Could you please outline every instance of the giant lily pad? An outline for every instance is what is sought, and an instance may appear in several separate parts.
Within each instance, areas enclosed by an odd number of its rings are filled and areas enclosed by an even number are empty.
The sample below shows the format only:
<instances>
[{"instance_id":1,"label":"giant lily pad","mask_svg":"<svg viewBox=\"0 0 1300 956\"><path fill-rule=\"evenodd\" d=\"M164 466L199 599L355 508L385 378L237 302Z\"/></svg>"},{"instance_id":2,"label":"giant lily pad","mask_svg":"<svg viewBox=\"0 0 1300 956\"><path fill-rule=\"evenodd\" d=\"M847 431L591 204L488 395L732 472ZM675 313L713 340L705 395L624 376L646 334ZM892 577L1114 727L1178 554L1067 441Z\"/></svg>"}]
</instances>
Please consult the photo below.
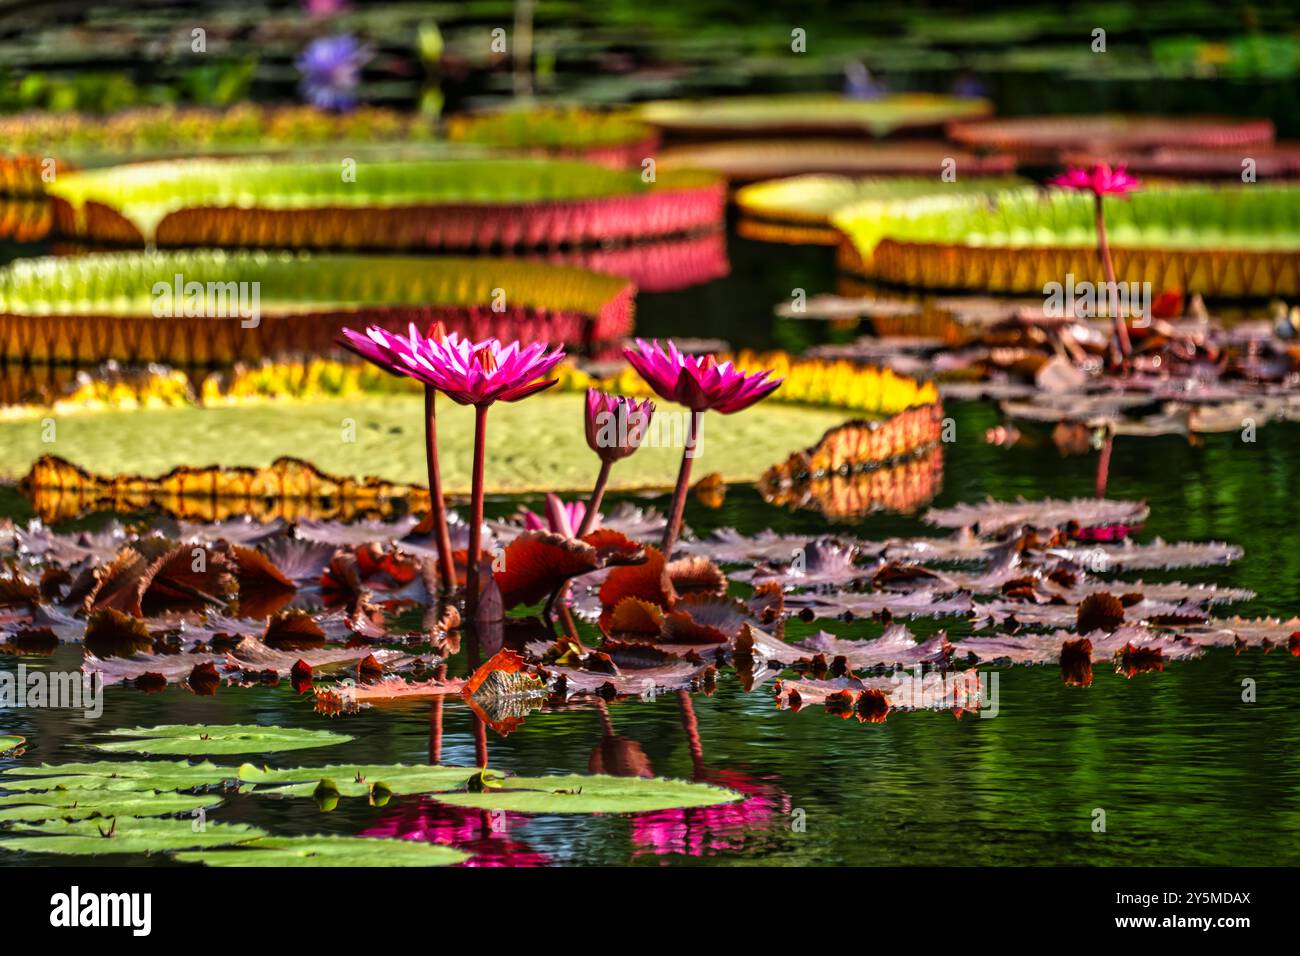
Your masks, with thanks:
<instances>
[{"instance_id":1,"label":"giant lily pad","mask_svg":"<svg viewBox=\"0 0 1300 956\"><path fill-rule=\"evenodd\" d=\"M122 741L93 744L98 750L117 753L174 754L220 754L265 753L321 747L349 742L353 737L325 731L257 725L161 725L149 728L116 729L109 732L110 736L130 738Z\"/></svg>"},{"instance_id":2,"label":"giant lily pad","mask_svg":"<svg viewBox=\"0 0 1300 956\"><path fill-rule=\"evenodd\" d=\"M50 449L28 422L0 422L0 473L41 463L24 487L51 493L52 505L98 501L136 507L152 502L172 509L188 491L196 508L213 508L215 499L228 499L230 513L260 513L269 495L288 500L302 493L339 502L347 499L373 506L381 497L422 497L427 473L422 442L400 439L422 432L423 400L418 394L324 400L307 403L257 403L242 407L142 409L133 412L61 417L58 446L82 471L57 458L38 458ZM521 403L497 405L488 434L489 480L495 492L589 491L595 468L581 429L583 397L574 394L542 394ZM768 401L705 427L695 467L703 474L716 470L728 481L753 481L765 467L801 449L808 434L819 434L842 422L845 415L837 410L793 406ZM446 403L439 406L438 425L444 493L461 494L469 492L474 410ZM680 448L661 441L655 448L646 445L612 472L611 489L671 488L680 462ZM339 422L346 417L358 422L355 442L338 442ZM194 468L190 462L210 463L214 451L226 457L224 469ZM669 415L674 409L662 402L659 415ZM377 474L369 483L359 477Z\"/></svg>"},{"instance_id":3,"label":"giant lily pad","mask_svg":"<svg viewBox=\"0 0 1300 956\"><path fill-rule=\"evenodd\" d=\"M834 245L840 235L831 224L831 216L842 208L856 207L862 221L867 218L865 211L873 203L885 204L924 197L996 192L1025 185L1025 181L1013 177L979 178L960 178L953 182L943 182L937 175L941 162L950 157L945 154L934 159L936 175L925 178L856 178L840 175L804 175L757 183L744 187L736 193L735 202L745 216L742 230L748 237L771 241L812 242Z\"/></svg>"},{"instance_id":4,"label":"giant lily pad","mask_svg":"<svg viewBox=\"0 0 1300 956\"><path fill-rule=\"evenodd\" d=\"M955 122L949 129L950 138L969 148L1011 151L1026 162L1047 163L1055 161L1062 152L1081 149L1097 149L1102 143L1110 150L1152 149L1165 146L1195 146L1216 148L1247 147L1271 142L1274 132L1272 123L1266 119L1219 117L1127 115L1074 115L1001 118Z\"/></svg>"},{"instance_id":5,"label":"giant lily pad","mask_svg":"<svg viewBox=\"0 0 1300 956\"><path fill-rule=\"evenodd\" d=\"M740 794L717 786L660 778L649 779L633 777L588 776L574 775L547 777L508 777L500 788L489 786L478 792L437 794L437 801L461 807L528 813L631 813L716 805L742 799Z\"/></svg>"},{"instance_id":6,"label":"giant lily pad","mask_svg":"<svg viewBox=\"0 0 1300 956\"><path fill-rule=\"evenodd\" d=\"M0 849L29 852L93 856L115 854L135 854L231 845L264 836L264 831L245 824L206 822L200 827L191 819L163 818L117 817L110 819L95 819L76 821L47 821L22 826L21 834L0 839Z\"/></svg>"},{"instance_id":7,"label":"giant lily pad","mask_svg":"<svg viewBox=\"0 0 1300 956\"><path fill-rule=\"evenodd\" d=\"M653 128L624 114L598 112L575 108L533 108L501 111L451 117L446 124L446 137L453 142L518 151L575 157L617 168L638 165L643 157L654 155L659 136Z\"/></svg>"},{"instance_id":8,"label":"giant lily pad","mask_svg":"<svg viewBox=\"0 0 1300 956\"><path fill-rule=\"evenodd\" d=\"M1077 280L1104 281L1096 251L1093 197L1071 190L1008 189L992 196L943 195L881 203L873 201L843 207L830 217L833 224L849 237L841 249L841 265L885 281L915 286L1038 294L1046 284L1072 272ZM1295 267L1295 250L1300 247L1300 187L1260 183L1236 186L1151 186L1120 200L1106 199L1106 224L1118 282L1152 282L1158 288L1180 288L1211 296L1235 297L1297 294L1300 290L1300 272Z\"/></svg>"},{"instance_id":9,"label":"giant lily pad","mask_svg":"<svg viewBox=\"0 0 1300 956\"><path fill-rule=\"evenodd\" d=\"M484 158L359 163L354 182L343 179L338 161L194 160L129 165L62 175L50 187L58 229L65 234L135 244L335 248L430 248L455 249L590 242L679 234L720 224L726 188L715 176L697 170L663 174L648 184L638 170L619 170L588 163L556 159Z\"/></svg>"},{"instance_id":10,"label":"giant lily pad","mask_svg":"<svg viewBox=\"0 0 1300 956\"><path fill-rule=\"evenodd\" d=\"M1008 156L980 155L954 150L947 144L921 142L865 144L859 140L837 139L775 139L771 140L739 140L683 146L660 151L656 154L659 169L689 168L708 169L724 175L733 182L748 182L817 173L859 175L903 175L930 176L931 184L937 184L946 161L954 161L961 176L982 176L1011 173L1014 169L1014 159Z\"/></svg>"},{"instance_id":11,"label":"giant lily pad","mask_svg":"<svg viewBox=\"0 0 1300 956\"><path fill-rule=\"evenodd\" d=\"M471 859L469 855L447 846L411 840L332 836L301 836L297 837L263 837L230 849L191 851L177 854L178 861L225 867L312 867L335 866L362 867L412 867L453 865Z\"/></svg>"},{"instance_id":12,"label":"giant lily pad","mask_svg":"<svg viewBox=\"0 0 1300 956\"><path fill-rule=\"evenodd\" d=\"M185 813L219 804L224 797L215 794L197 795L158 792L150 790L125 793L103 790L60 790L0 795L0 821L33 821L98 817L147 817Z\"/></svg>"},{"instance_id":13,"label":"giant lily pad","mask_svg":"<svg viewBox=\"0 0 1300 956\"><path fill-rule=\"evenodd\" d=\"M77 166L180 153L259 151L316 144L339 150L350 144L413 141L432 138L432 131L422 117L367 106L341 115L305 106L266 107L244 102L223 111L169 105L125 111L111 116L69 115L63 112L23 113L4 117L0 124L0 139L9 155L0 155L0 182L9 193L34 194L45 191L41 160L48 156L57 160L60 175Z\"/></svg>"},{"instance_id":14,"label":"giant lily pad","mask_svg":"<svg viewBox=\"0 0 1300 956\"><path fill-rule=\"evenodd\" d=\"M328 351L342 326L380 325L405 332L412 321L423 327L438 319L449 329L476 339L509 331L509 338L575 344L624 336L631 331L632 288L625 279L572 267L514 260L321 255L313 257L243 252L198 251L149 254L121 253L22 260L0 270L0 358L30 362L98 363L110 359L131 363L221 364L282 354ZM202 302L175 288L177 274L201 288ZM257 289L258 321L253 325L251 290L241 304L234 289ZM159 302L172 309L165 320L154 315ZM505 290L505 311L490 310L501 294Z\"/></svg>"},{"instance_id":15,"label":"giant lily pad","mask_svg":"<svg viewBox=\"0 0 1300 956\"><path fill-rule=\"evenodd\" d=\"M647 103L637 113L647 123L675 132L702 133L845 132L882 136L899 129L936 126L951 120L986 116L991 108L987 100L927 94L895 94L868 100L849 99L831 94L792 94L782 95L735 97L706 100L678 100Z\"/></svg>"},{"instance_id":16,"label":"giant lily pad","mask_svg":"<svg viewBox=\"0 0 1300 956\"><path fill-rule=\"evenodd\" d=\"M0 754L4 754L23 747L27 741L24 737L17 735L0 735Z\"/></svg>"}]
</instances>

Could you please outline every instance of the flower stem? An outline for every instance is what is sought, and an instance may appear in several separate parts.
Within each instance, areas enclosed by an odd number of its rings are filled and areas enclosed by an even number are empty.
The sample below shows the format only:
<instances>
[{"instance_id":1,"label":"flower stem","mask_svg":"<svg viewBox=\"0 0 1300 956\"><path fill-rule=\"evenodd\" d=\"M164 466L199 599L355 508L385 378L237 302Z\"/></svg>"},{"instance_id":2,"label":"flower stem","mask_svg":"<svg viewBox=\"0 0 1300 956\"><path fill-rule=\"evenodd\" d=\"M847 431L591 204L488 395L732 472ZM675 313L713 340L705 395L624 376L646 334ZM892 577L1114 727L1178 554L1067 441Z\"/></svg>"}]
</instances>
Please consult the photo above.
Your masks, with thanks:
<instances>
[{"instance_id":1,"label":"flower stem","mask_svg":"<svg viewBox=\"0 0 1300 956\"><path fill-rule=\"evenodd\" d=\"M663 555L666 560L670 558L679 532L684 511L686 495L689 488L690 474L703 411L692 411L685 440L685 446L662 544Z\"/></svg>"},{"instance_id":2,"label":"flower stem","mask_svg":"<svg viewBox=\"0 0 1300 956\"><path fill-rule=\"evenodd\" d=\"M582 523L576 533L576 537L580 539L590 532L596 520L612 467L612 461L602 460L598 476L595 485L588 501Z\"/></svg>"},{"instance_id":3,"label":"flower stem","mask_svg":"<svg viewBox=\"0 0 1300 956\"><path fill-rule=\"evenodd\" d=\"M443 589L450 592L455 586L454 564L438 462L436 422L436 390L430 385L425 386L425 421L426 457L431 513L433 520L433 528L437 541L440 577Z\"/></svg>"},{"instance_id":4,"label":"flower stem","mask_svg":"<svg viewBox=\"0 0 1300 956\"><path fill-rule=\"evenodd\" d=\"M1117 290L1115 272L1107 238L1104 220L1103 197L1099 193L1095 197L1095 212L1098 249L1109 290ZM1131 352L1131 345L1124 317L1119 314L1117 295L1112 295L1112 304L1115 304L1113 319L1115 326L1115 334L1121 356L1127 358Z\"/></svg>"},{"instance_id":5,"label":"flower stem","mask_svg":"<svg viewBox=\"0 0 1300 956\"><path fill-rule=\"evenodd\" d=\"M481 540L484 506L484 473L486 442L486 422L488 406L484 405L475 407L475 432L473 457L471 519L467 557L467 576L466 617L472 623L478 608Z\"/></svg>"},{"instance_id":6,"label":"flower stem","mask_svg":"<svg viewBox=\"0 0 1300 956\"><path fill-rule=\"evenodd\" d=\"M1097 498L1104 498L1106 493L1114 434L1113 429L1107 428L1105 438L1101 449L1097 467L1095 482L1095 493Z\"/></svg>"}]
</instances>

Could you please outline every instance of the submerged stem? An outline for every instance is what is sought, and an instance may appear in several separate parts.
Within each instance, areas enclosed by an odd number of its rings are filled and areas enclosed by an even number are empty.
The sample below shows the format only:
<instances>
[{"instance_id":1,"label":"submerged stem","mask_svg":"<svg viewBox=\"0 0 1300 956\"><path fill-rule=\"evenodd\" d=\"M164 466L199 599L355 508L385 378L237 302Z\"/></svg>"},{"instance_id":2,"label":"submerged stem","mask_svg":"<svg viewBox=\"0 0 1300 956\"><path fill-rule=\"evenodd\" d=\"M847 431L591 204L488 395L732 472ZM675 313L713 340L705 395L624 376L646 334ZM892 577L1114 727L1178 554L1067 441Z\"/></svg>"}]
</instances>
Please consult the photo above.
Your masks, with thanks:
<instances>
[{"instance_id":1,"label":"submerged stem","mask_svg":"<svg viewBox=\"0 0 1300 956\"><path fill-rule=\"evenodd\" d=\"M679 532L685 505L686 496L689 486L691 467L696 450L697 441L703 411L692 411L685 440L685 446L662 543L662 549L665 560L670 559Z\"/></svg>"},{"instance_id":2,"label":"submerged stem","mask_svg":"<svg viewBox=\"0 0 1300 956\"><path fill-rule=\"evenodd\" d=\"M1095 197L1095 207L1096 229L1098 240L1098 249L1104 271L1108 289L1112 290L1111 301L1114 306L1112 319L1115 325L1115 334L1121 357L1127 358L1132 350L1126 324L1118 308L1118 296L1113 294L1117 288L1114 268L1105 229L1103 205L1103 197L1098 193Z\"/></svg>"},{"instance_id":3,"label":"submerged stem","mask_svg":"<svg viewBox=\"0 0 1300 956\"><path fill-rule=\"evenodd\" d=\"M469 532L469 543L467 555L467 576L466 617L469 622L473 622L477 611L479 598L479 571L484 504L484 473L486 442L486 422L488 405L475 407L475 429L472 480L471 520Z\"/></svg>"},{"instance_id":4,"label":"submerged stem","mask_svg":"<svg viewBox=\"0 0 1300 956\"><path fill-rule=\"evenodd\" d=\"M582 522L575 536L580 539L591 531L599 512L605 490L612 467L612 462L602 459L601 465L595 485L588 501Z\"/></svg>"},{"instance_id":5,"label":"submerged stem","mask_svg":"<svg viewBox=\"0 0 1300 956\"><path fill-rule=\"evenodd\" d=\"M438 458L436 423L436 391L431 385L425 385L425 424L426 456L431 512L439 557L438 563L441 583L444 590L449 591L455 587L454 563L447 520L445 500L443 496Z\"/></svg>"}]
</instances>

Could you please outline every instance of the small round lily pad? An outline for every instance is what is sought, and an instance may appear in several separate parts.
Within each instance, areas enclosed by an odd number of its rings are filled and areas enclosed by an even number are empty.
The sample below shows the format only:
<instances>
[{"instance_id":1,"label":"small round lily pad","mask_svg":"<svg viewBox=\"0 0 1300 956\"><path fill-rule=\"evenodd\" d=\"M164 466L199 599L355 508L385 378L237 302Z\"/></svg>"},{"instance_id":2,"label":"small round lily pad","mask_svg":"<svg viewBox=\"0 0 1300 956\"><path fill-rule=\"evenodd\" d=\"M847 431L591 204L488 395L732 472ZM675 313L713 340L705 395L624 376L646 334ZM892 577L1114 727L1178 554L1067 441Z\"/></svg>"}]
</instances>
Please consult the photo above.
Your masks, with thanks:
<instances>
[{"instance_id":1,"label":"small round lily pad","mask_svg":"<svg viewBox=\"0 0 1300 956\"><path fill-rule=\"evenodd\" d=\"M0 797L0 821L29 821L83 819L94 817L137 817L162 816L189 812L222 803L222 795L194 795L145 791L123 793L103 790L55 790L46 792L21 793Z\"/></svg>"},{"instance_id":2,"label":"small round lily pad","mask_svg":"<svg viewBox=\"0 0 1300 956\"><path fill-rule=\"evenodd\" d=\"M489 786L478 792L436 794L434 800L461 807L528 813L631 813L715 805L740 800L740 794L715 786L661 778L652 779L604 776L565 775L545 777L510 777L501 782L501 787Z\"/></svg>"},{"instance_id":3,"label":"small round lily pad","mask_svg":"<svg viewBox=\"0 0 1300 956\"><path fill-rule=\"evenodd\" d=\"M120 728L109 732L110 736L123 737L132 739L93 745L99 750L118 753L171 754L230 754L276 752L334 745L351 741L352 737L327 731L255 725L161 725L150 728Z\"/></svg>"},{"instance_id":4,"label":"small round lily pad","mask_svg":"<svg viewBox=\"0 0 1300 956\"><path fill-rule=\"evenodd\" d=\"M335 765L274 769L245 764L239 768L239 781L259 785L276 785L256 792L284 796L311 796L323 780L330 780L341 797L372 797L376 786L396 795L450 791L463 788L469 779L479 772L476 768L448 766L376 765ZM487 771L490 776L502 776L493 771Z\"/></svg>"},{"instance_id":5,"label":"small round lily pad","mask_svg":"<svg viewBox=\"0 0 1300 956\"><path fill-rule=\"evenodd\" d=\"M335 836L302 836L298 837L266 837L242 844L238 848L178 853L177 859L183 862L196 862L211 866L236 867L316 867L336 866L357 867L409 867L453 865L468 860L469 855L449 847L410 840Z\"/></svg>"},{"instance_id":6,"label":"small round lily pad","mask_svg":"<svg viewBox=\"0 0 1300 956\"><path fill-rule=\"evenodd\" d=\"M205 822L201 824L195 819L116 817L71 821L57 820L23 825L21 834L0 839L0 849L30 852L75 855L135 854L231 845L264 836L264 831L245 824Z\"/></svg>"},{"instance_id":7,"label":"small round lily pad","mask_svg":"<svg viewBox=\"0 0 1300 956\"><path fill-rule=\"evenodd\" d=\"M213 786L236 779L238 771L232 767L220 767L206 761L195 764L184 761L97 761L64 764L14 767L5 771L2 777L4 789L12 791L55 790L174 791L204 786Z\"/></svg>"}]
</instances>

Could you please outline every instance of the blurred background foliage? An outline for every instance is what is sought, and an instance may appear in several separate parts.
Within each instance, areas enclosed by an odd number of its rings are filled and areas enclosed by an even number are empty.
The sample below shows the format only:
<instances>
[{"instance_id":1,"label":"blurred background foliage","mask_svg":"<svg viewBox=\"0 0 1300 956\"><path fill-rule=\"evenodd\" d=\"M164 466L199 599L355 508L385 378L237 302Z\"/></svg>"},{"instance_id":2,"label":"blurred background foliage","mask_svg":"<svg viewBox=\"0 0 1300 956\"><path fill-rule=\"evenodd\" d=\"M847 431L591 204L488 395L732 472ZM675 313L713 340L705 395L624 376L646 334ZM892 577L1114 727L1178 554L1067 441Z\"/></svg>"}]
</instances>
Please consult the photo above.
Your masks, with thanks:
<instances>
[{"instance_id":1,"label":"blurred background foliage","mask_svg":"<svg viewBox=\"0 0 1300 956\"><path fill-rule=\"evenodd\" d=\"M718 0L648 4L631 0L470 0L464 3L250 0L71 2L19 0L0 4L0 110L46 109L103 112L139 105L175 102L222 106L243 98L274 102L297 99L296 59L313 39L348 32L374 52L362 71L362 101L398 107L457 110L489 105L523 91L543 99L606 103L705 93L843 89L846 69L861 63L885 89L946 91L956 88L988 93L1004 114L1100 110L1218 111L1287 117L1296 125L1300 42L1295 3L1288 0L1162 0L1013 5L934 0L893 4ZM805 30L806 54L791 53L791 30ZM1092 52L1096 29L1106 30L1106 54ZM504 29L507 50L493 49L493 30ZM203 30L203 51L195 51L194 30Z\"/></svg>"}]
</instances>

